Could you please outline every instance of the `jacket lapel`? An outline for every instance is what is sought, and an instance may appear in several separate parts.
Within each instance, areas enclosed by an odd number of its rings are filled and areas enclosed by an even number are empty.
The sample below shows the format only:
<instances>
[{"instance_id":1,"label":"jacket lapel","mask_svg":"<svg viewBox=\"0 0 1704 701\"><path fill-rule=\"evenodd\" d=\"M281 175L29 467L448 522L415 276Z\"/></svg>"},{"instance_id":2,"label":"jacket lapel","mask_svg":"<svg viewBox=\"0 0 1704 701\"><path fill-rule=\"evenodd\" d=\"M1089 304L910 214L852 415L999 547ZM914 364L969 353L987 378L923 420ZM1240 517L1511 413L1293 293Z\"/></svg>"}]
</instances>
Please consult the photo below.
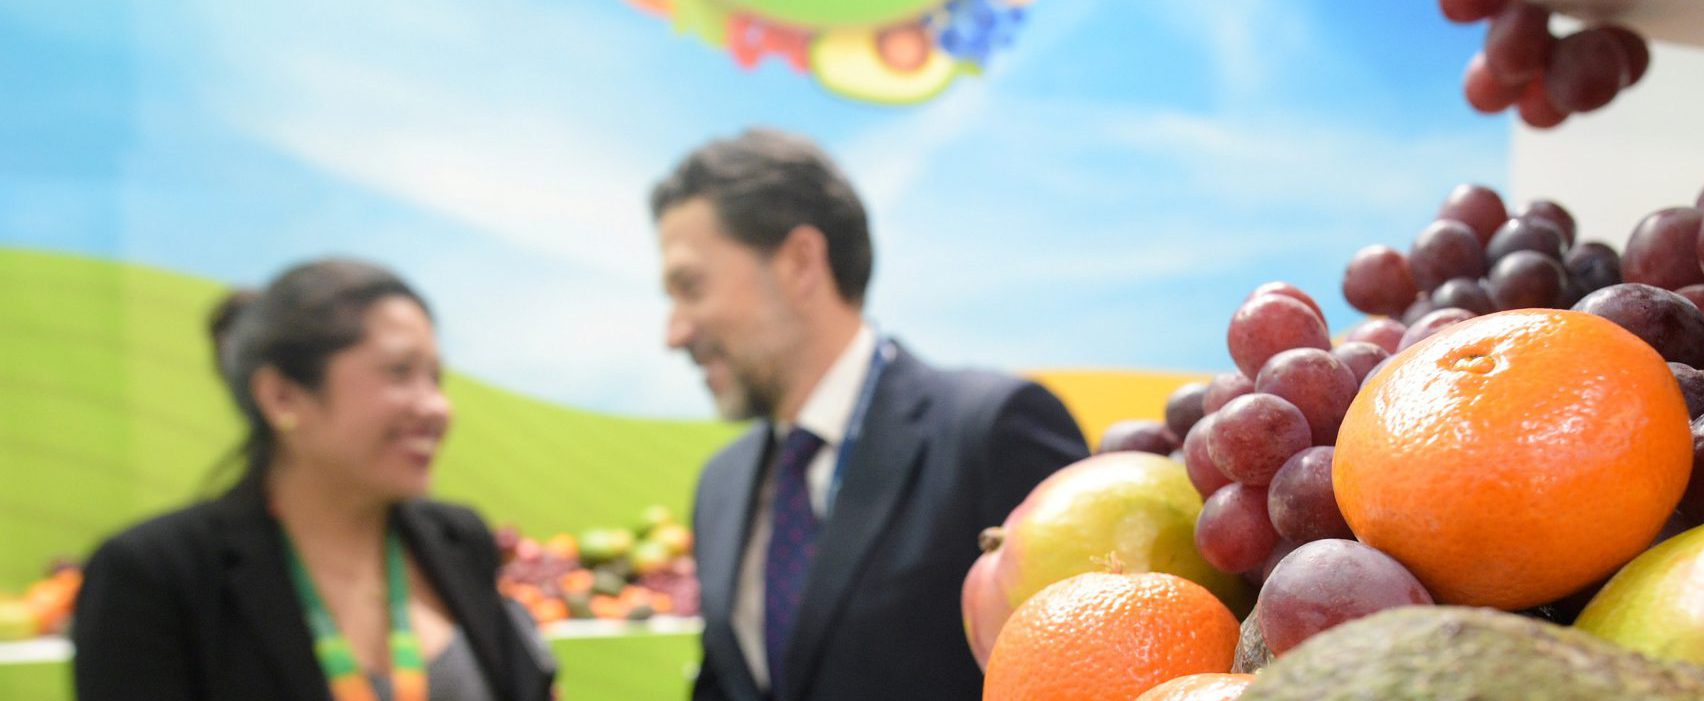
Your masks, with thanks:
<instances>
[{"instance_id":1,"label":"jacket lapel","mask_svg":"<svg viewBox=\"0 0 1704 701\"><path fill-rule=\"evenodd\" d=\"M880 377L859 438L849 458L840 492L819 535L816 560L811 564L794 633L787 654L788 680L776 698L802 698L828 632L873 546L908 491L927 439L917 423L927 403L919 384L921 364L902 351L890 363Z\"/></svg>"},{"instance_id":2,"label":"jacket lapel","mask_svg":"<svg viewBox=\"0 0 1704 701\"><path fill-rule=\"evenodd\" d=\"M497 691L504 698L516 698L516 691L512 672L501 666L504 639L501 627L504 621L502 604L496 593L494 581L484 581L493 563L477 561L477 544L462 542L461 536L445 524L435 522L421 514L421 505L410 502L398 506L394 514L395 524L422 572L432 584L466 637L487 678L499 683Z\"/></svg>"},{"instance_id":3,"label":"jacket lapel","mask_svg":"<svg viewBox=\"0 0 1704 701\"><path fill-rule=\"evenodd\" d=\"M312 637L288 572L282 536L274 521L267 515L263 490L258 477L248 477L217 501L216 511L224 541L227 593L234 601L261 644L269 661L284 682L283 698L330 700L329 686L313 654Z\"/></svg>"},{"instance_id":4,"label":"jacket lapel","mask_svg":"<svg viewBox=\"0 0 1704 701\"><path fill-rule=\"evenodd\" d=\"M704 644L707 650L714 648L718 675L735 698L757 698L761 695L732 629L732 614L743 557L750 534L752 515L771 441L772 425L764 420L740 437L718 460L725 468L706 470L704 478L717 480L715 484L705 485L697 526L702 532L697 537L703 611L705 618Z\"/></svg>"}]
</instances>

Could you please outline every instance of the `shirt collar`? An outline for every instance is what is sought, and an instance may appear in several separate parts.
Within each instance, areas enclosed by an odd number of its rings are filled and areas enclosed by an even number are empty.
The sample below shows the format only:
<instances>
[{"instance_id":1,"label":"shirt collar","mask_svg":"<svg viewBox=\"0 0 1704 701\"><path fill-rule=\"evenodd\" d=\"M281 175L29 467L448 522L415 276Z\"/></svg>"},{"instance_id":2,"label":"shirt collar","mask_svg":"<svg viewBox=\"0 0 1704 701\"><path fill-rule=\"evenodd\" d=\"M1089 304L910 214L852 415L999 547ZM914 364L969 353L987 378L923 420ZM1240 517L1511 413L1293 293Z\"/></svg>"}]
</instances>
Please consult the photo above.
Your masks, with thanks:
<instances>
[{"instance_id":1,"label":"shirt collar","mask_svg":"<svg viewBox=\"0 0 1704 701\"><path fill-rule=\"evenodd\" d=\"M856 334L808 396L801 408L796 423L820 438L829 446L839 445L845 437L851 417L869 371L877 342L873 329L868 324L861 324ZM793 425L776 423L775 436L782 439Z\"/></svg>"}]
</instances>

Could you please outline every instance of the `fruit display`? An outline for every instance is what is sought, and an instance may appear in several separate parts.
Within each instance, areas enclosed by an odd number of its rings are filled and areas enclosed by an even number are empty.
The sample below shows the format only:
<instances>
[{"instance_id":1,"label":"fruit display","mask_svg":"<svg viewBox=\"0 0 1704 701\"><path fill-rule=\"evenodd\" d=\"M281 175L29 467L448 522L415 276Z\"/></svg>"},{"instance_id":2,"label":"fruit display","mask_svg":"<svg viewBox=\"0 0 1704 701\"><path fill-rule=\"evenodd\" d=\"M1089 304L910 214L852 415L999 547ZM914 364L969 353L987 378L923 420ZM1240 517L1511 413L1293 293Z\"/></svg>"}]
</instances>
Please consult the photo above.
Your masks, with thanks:
<instances>
[{"instance_id":1,"label":"fruit display","mask_svg":"<svg viewBox=\"0 0 1704 701\"><path fill-rule=\"evenodd\" d=\"M1226 323L1226 345L1236 370L1178 388L1164 404L1164 420L1128 420L1108 428L1094 459L1163 461L1162 455L1183 461L1182 477L1202 501L1190 534L1195 557L1259 591L1252 609L1225 645L1232 652L1196 675L1257 674L1244 693L1236 683L1181 681L1158 698L1369 698L1366 689L1418 689L1432 683L1429 666L1384 667L1395 687L1357 672L1337 671L1357 693L1331 697L1336 687L1292 684L1269 693L1265 668L1362 666L1340 659L1367 635L1361 621L1402 621L1385 654L1434 655L1441 675L1457 657L1427 651L1439 646L1439 626L1464 626L1489 655L1533 656L1535 666L1560 670L1588 658L1628 668L1629 679L1596 679L1553 698L1610 698L1602 689L1656 690L1649 698L1691 698L1692 673L1704 679L1704 668L1665 667L1626 652L1704 666L1704 314L1690 295L1704 292L1704 211L1690 206L1663 208L1631 226L1622 254L1600 242L1580 242L1572 215L1561 204L1538 199L1511 213L1497 191L1465 184L1450 193L1407 251L1372 245L1350 256L1341 289L1348 304L1368 315L1334 339L1313 297L1288 283L1266 283L1245 298ZM1082 697L1133 694L1170 656L1122 639L1100 641L1129 651L1117 678L1064 661L1107 654L1091 641L1109 634L1080 623L1081 610L1114 605L1061 585L1130 558L1129 535L1153 528L1087 518L1083 509L1046 504L1049 479L998 531L1008 542L977 563L964 588L967 630L978 660L987 660L987 699L1055 691ZM1463 684L1482 684L1486 695L1447 698L1528 698L1493 677L1506 662L1471 667ZM1052 540L1016 534L1024 523L1051 518ZM1095 480L1079 478L1070 504L1095 504ZM1562 654L1531 641L1557 637L1583 649ZM1014 570L1056 583L1014 587ZM1134 572L1165 571L1156 558L1135 558ZM1172 500L1178 484L1145 487Z\"/></svg>"},{"instance_id":2,"label":"fruit display","mask_svg":"<svg viewBox=\"0 0 1704 701\"><path fill-rule=\"evenodd\" d=\"M933 99L960 77L980 74L994 56L1009 50L1027 16L1029 0L816 0L808 3L789 0L628 0L629 4L666 20L675 31L700 39L709 46L725 50L736 65L751 70L771 56L798 73L810 75L829 92L854 100L891 105L915 104Z\"/></svg>"},{"instance_id":3,"label":"fruit display","mask_svg":"<svg viewBox=\"0 0 1704 701\"><path fill-rule=\"evenodd\" d=\"M699 609L699 586L692 554L693 538L691 531L679 523L666 508L655 506L645 509L633 528L594 528L578 534L559 533L541 540L525 536L513 527L499 528L494 534L503 562L498 579L498 591L524 605L541 625L569 619L642 620L660 615L697 616Z\"/></svg>"},{"instance_id":4,"label":"fruit display","mask_svg":"<svg viewBox=\"0 0 1704 701\"><path fill-rule=\"evenodd\" d=\"M590 529L577 536L561 532L542 541L523 536L511 526L493 533L503 561L497 584L501 593L523 604L541 624L570 619L640 620L663 615L686 617L699 615L699 589L693 557L693 534L664 507L647 508L633 528ZM18 597L0 593L0 643L66 633L83 575L79 565L61 559L50 566L45 577L29 585Z\"/></svg>"},{"instance_id":5,"label":"fruit display","mask_svg":"<svg viewBox=\"0 0 1704 701\"><path fill-rule=\"evenodd\" d=\"M1000 527L987 530L982 537L984 553L973 566L963 585L963 610L968 637L976 659L986 666L996 639L1012 612L1042 589L1067 578L1104 569L1106 561L1116 560L1125 572L1164 572L1197 582L1240 614L1253 602L1246 585L1235 577L1215 571L1194 549L1191 532L1203 505L1182 466L1160 456L1128 451L1097 455L1061 470L1042 482Z\"/></svg>"},{"instance_id":6,"label":"fruit display","mask_svg":"<svg viewBox=\"0 0 1704 701\"><path fill-rule=\"evenodd\" d=\"M1550 29L1551 9L1523 0L1438 0L1443 16L1458 23L1487 22L1484 49L1469 60L1462 83L1467 102L1477 111L1492 115L1514 106L1521 120L1533 128L1548 129L1560 125L1572 114L1595 111L1609 104L1617 94L1642 80L1650 64L1650 50L1645 38L1625 27L1610 24L1587 27L1559 39Z\"/></svg>"},{"instance_id":7,"label":"fruit display","mask_svg":"<svg viewBox=\"0 0 1704 701\"><path fill-rule=\"evenodd\" d=\"M21 596L14 597L0 594L0 642L21 640L40 636L64 634L68 628L74 605L83 577L80 567L73 563L61 560L51 565L45 577L30 584Z\"/></svg>"}]
</instances>

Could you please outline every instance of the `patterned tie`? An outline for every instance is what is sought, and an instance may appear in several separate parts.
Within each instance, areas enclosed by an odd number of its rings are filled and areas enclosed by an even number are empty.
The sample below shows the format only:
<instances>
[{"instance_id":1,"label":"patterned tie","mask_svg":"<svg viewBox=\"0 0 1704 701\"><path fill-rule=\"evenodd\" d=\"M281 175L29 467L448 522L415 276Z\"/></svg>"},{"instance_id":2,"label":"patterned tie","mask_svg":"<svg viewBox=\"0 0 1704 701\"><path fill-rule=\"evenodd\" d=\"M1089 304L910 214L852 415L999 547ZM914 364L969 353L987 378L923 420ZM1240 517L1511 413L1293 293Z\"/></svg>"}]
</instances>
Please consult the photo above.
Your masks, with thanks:
<instances>
[{"instance_id":1,"label":"patterned tie","mask_svg":"<svg viewBox=\"0 0 1704 701\"><path fill-rule=\"evenodd\" d=\"M783 661L801 600L807 569L815 553L815 538L819 525L812 509L806 477L806 468L824 443L823 439L802 428L794 428L783 441L775 467L775 491L772 512L773 526L765 563L765 645L772 690L780 690L783 677Z\"/></svg>"}]
</instances>

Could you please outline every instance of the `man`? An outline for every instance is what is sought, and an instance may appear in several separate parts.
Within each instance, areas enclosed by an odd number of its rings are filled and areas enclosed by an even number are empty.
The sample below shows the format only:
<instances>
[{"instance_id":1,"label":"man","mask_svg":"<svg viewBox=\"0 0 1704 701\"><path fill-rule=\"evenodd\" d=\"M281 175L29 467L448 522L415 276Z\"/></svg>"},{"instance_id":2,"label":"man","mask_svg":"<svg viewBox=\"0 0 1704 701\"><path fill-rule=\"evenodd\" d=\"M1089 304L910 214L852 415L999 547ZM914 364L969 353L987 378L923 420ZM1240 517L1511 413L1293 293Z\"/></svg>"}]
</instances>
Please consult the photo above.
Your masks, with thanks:
<instances>
[{"instance_id":1,"label":"man","mask_svg":"<svg viewBox=\"0 0 1704 701\"><path fill-rule=\"evenodd\" d=\"M1001 521L1045 476L1087 454L1083 436L1062 403L1039 385L991 373L941 371L928 366L866 324L861 311L874 260L864 208L844 176L817 147L802 138L758 129L729 140L714 141L688 156L652 193L665 289L672 302L666 343L692 356L724 418L758 420L749 431L710 460L699 481L694 516L705 623L702 664L694 699L979 699L982 677L965 640L958 599L963 578L977 555L977 533Z\"/></svg>"}]
</instances>

